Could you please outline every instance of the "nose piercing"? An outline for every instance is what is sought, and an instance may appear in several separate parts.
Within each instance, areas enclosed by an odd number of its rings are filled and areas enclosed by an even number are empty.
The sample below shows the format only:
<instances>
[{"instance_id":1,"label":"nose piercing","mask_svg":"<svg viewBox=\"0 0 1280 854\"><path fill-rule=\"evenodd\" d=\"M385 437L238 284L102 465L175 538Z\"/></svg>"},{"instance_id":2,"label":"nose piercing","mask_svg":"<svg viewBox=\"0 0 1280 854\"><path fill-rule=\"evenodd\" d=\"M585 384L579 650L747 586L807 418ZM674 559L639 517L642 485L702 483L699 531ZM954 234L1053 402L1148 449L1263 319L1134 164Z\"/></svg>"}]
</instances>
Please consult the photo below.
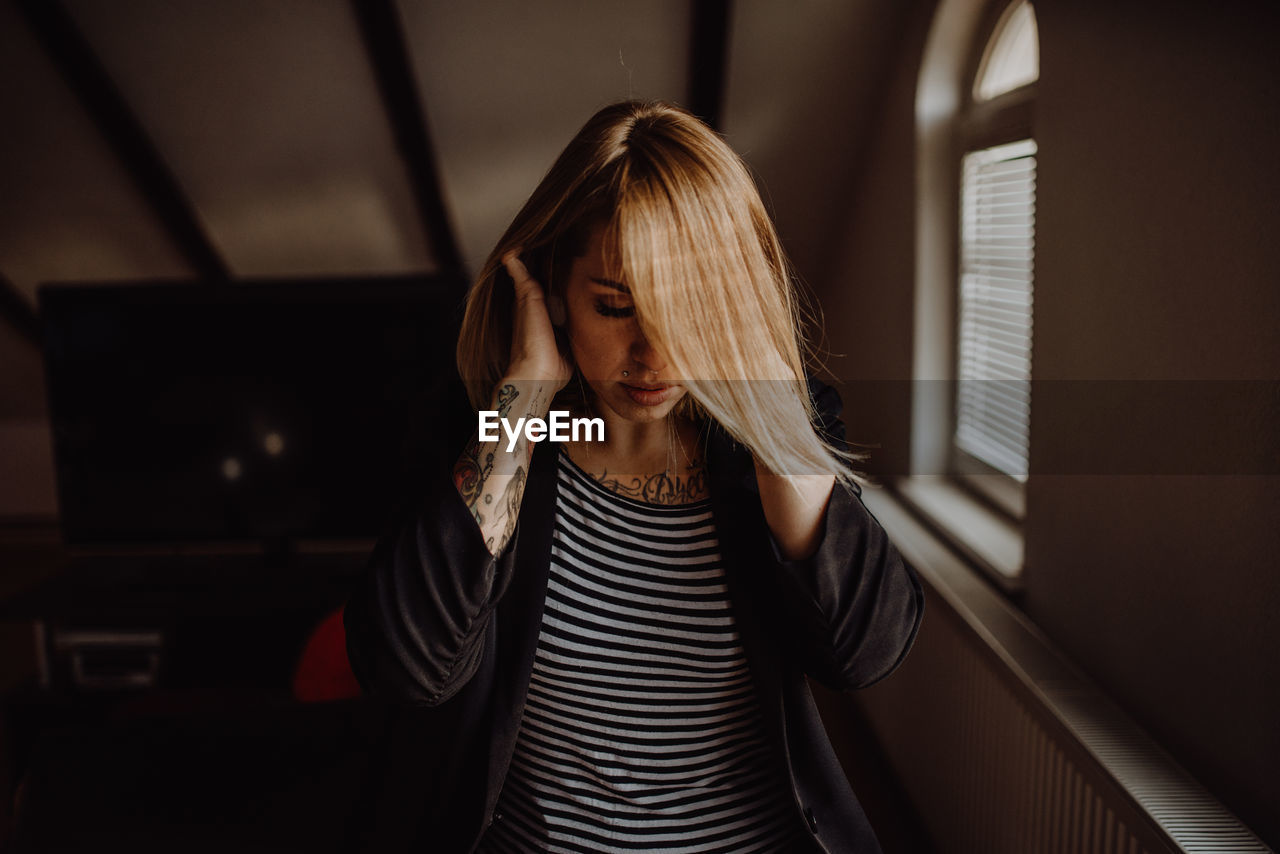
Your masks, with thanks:
<instances>
[{"instance_id":1,"label":"nose piercing","mask_svg":"<svg viewBox=\"0 0 1280 854\"><path fill-rule=\"evenodd\" d=\"M622 374L623 378L629 377L629 371L623 369Z\"/></svg>"}]
</instances>

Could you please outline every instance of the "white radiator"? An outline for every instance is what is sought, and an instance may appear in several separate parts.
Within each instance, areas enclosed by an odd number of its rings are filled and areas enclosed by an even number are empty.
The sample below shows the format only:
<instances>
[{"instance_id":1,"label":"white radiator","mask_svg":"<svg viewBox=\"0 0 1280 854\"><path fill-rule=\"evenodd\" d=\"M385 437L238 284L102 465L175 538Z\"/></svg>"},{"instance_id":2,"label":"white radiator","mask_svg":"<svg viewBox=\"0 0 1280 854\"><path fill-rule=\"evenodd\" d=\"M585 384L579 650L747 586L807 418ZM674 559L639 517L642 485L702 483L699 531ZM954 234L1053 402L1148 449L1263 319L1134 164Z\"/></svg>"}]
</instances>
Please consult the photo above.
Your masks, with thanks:
<instances>
[{"instance_id":1,"label":"white radiator","mask_svg":"<svg viewBox=\"0 0 1280 854\"><path fill-rule=\"evenodd\" d=\"M927 593L926 617L908 661L889 680L855 695L937 850L946 854L1034 854L1042 852L1081 854L1156 854L1160 852L1267 852L1271 850L1052 650L1036 628L977 579L895 502L882 494L866 496L870 507L920 574Z\"/></svg>"}]
</instances>

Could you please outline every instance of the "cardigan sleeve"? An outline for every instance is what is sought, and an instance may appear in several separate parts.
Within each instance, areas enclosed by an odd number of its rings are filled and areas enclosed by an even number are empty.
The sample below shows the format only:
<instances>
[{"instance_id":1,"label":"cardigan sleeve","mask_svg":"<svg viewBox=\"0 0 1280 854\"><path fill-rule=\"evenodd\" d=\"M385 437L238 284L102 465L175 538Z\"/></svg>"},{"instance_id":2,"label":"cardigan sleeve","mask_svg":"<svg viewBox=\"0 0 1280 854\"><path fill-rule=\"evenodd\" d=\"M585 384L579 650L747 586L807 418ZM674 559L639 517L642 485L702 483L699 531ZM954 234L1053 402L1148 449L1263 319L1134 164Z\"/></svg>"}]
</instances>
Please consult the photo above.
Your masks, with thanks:
<instances>
[{"instance_id":1,"label":"cardigan sleeve","mask_svg":"<svg viewBox=\"0 0 1280 854\"><path fill-rule=\"evenodd\" d=\"M431 707L452 697L476 671L493 608L511 579L515 539L496 560L486 549L477 526L451 482L441 475L417 508L379 540L344 611L348 656L352 669L366 694Z\"/></svg>"},{"instance_id":2,"label":"cardigan sleeve","mask_svg":"<svg viewBox=\"0 0 1280 854\"><path fill-rule=\"evenodd\" d=\"M851 489L836 484L825 511L821 536L815 552L803 560L785 561L772 539L777 591L780 596L783 638L807 674L832 689L843 690L867 687L888 675L904 660L918 632L924 609L923 591L915 571L906 564L875 517L863 506L857 486ZM818 430L828 442L843 446L846 431L839 417L842 404L836 390L810 379L810 389L818 419Z\"/></svg>"},{"instance_id":3,"label":"cardigan sleeve","mask_svg":"<svg viewBox=\"0 0 1280 854\"><path fill-rule=\"evenodd\" d=\"M889 675L905 658L918 632L924 608L923 590L916 575L889 540L882 527L853 492L836 485L826 509L823 532L816 553L802 560L785 561L773 549L783 618L781 628L805 672L829 688L844 690L866 687Z\"/></svg>"}]
</instances>

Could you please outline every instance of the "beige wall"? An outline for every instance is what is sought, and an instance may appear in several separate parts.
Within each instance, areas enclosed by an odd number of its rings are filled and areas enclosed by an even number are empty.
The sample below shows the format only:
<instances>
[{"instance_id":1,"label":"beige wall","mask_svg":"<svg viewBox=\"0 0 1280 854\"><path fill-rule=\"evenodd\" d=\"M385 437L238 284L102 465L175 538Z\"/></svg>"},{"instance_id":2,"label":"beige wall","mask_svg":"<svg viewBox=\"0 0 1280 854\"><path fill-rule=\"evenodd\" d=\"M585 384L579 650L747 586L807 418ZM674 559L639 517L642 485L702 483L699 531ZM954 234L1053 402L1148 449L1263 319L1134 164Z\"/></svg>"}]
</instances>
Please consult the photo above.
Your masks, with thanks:
<instances>
[{"instance_id":1,"label":"beige wall","mask_svg":"<svg viewBox=\"0 0 1280 854\"><path fill-rule=\"evenodd\" d=\"M1250 385L1236 423L1224 423L1222 408L1196 405L1204 386L1180 381L1280 378L1280 242L1276 242L1280 105L1275 88L1274 11L1265 22L1240 3L1191 11L1190 4L1042 1L1042 78L1037 127L1040 150L1035 347L1035 376L1050 379L1137 378L1170 381L1160 388L1186 389L1187 406L1172 410L1144 436L1131 430L1147 413L1118 411L1109 419L1034 421L1032 439L1045 455L1066 459L1095 445L1162 441L1185 448L1188 465L1162 471L1212 470L1215 457L1244 472L1271 471L1271 476L1039 477L1028 488L1026 609L1195 773L1274 845L1280 840L1280 662L1279 481L1274 463L1280 412Z\"/></svg>"},{"instance_id":2,"label":"beige wall","mask_svg":"<svg viewBox=\"0 0 1280 854\"><path fill-rule=\"evenodd\" d=\"M807 3L799 15L793 5L757 0L735 4L725 122L726 137L754 168L773 210L782 239L801 280L811 288L826 319L825 364L832 375L844 381L845 419L851 441L870 446L866 470L879 473L905 470L908 449L888 438L907 434L907 381L911 375L911 333L913 225L911 189L914 161L911 117L918 49L908 34L928 18L915 4L884 0L855 3ZM904 44L917 58L903 57Z\"/></svg>"}]
</instances>

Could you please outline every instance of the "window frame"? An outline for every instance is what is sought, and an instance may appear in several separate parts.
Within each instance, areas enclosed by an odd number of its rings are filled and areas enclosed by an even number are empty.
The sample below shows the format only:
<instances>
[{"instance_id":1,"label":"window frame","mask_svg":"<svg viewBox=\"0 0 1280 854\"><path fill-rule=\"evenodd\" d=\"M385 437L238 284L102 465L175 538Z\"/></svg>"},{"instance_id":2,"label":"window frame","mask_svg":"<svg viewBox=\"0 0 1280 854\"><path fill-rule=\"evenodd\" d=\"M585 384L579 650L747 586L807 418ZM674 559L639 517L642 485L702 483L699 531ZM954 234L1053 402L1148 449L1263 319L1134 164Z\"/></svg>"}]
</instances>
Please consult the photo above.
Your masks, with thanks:
<instances>
[{"instance_id":1,"label":"window frame","mask_svg":"<svg viewBox=\"0 0 1280 854\"><path fill-rule=\"evenodd\" d=\"M1039 79L982 101L975 96L976 83L989 47L1004 20L1022 0L1007 0L988 4L973 36L961 77L961 99L953 123L951 162L950 167L955 178L950 189L951 280L949 314L954 346L950 355L953 382L948 387L945 467L947 475L973 497L1019 525L1026 514L1025 483L1000 471L958 447L955 438L957 416L958 370L961 343L959 333L963 159L967 153L1034 137L1034 109Z\"/></svg>"},{"instance_id":2,"label":"window frame","mask_svg":"<svg viewBox=\"0 0 1280 854\"><path fill-rule=\"evenodd\" d=\"M909 474L889 482L894 495L989 582L1015 600L1021 596L1028 567L1020 508L1025 505L1026 486L975 461L971 465L952 454L957 416L955 397L960 340L959 313L963 159L966 151L1033 137L1036 81L984 101L977 101L972 86L990 39L1014 0L940 0L934 11L921 57L915 95L915 243Z\"/></svg>"}]
</instances>

